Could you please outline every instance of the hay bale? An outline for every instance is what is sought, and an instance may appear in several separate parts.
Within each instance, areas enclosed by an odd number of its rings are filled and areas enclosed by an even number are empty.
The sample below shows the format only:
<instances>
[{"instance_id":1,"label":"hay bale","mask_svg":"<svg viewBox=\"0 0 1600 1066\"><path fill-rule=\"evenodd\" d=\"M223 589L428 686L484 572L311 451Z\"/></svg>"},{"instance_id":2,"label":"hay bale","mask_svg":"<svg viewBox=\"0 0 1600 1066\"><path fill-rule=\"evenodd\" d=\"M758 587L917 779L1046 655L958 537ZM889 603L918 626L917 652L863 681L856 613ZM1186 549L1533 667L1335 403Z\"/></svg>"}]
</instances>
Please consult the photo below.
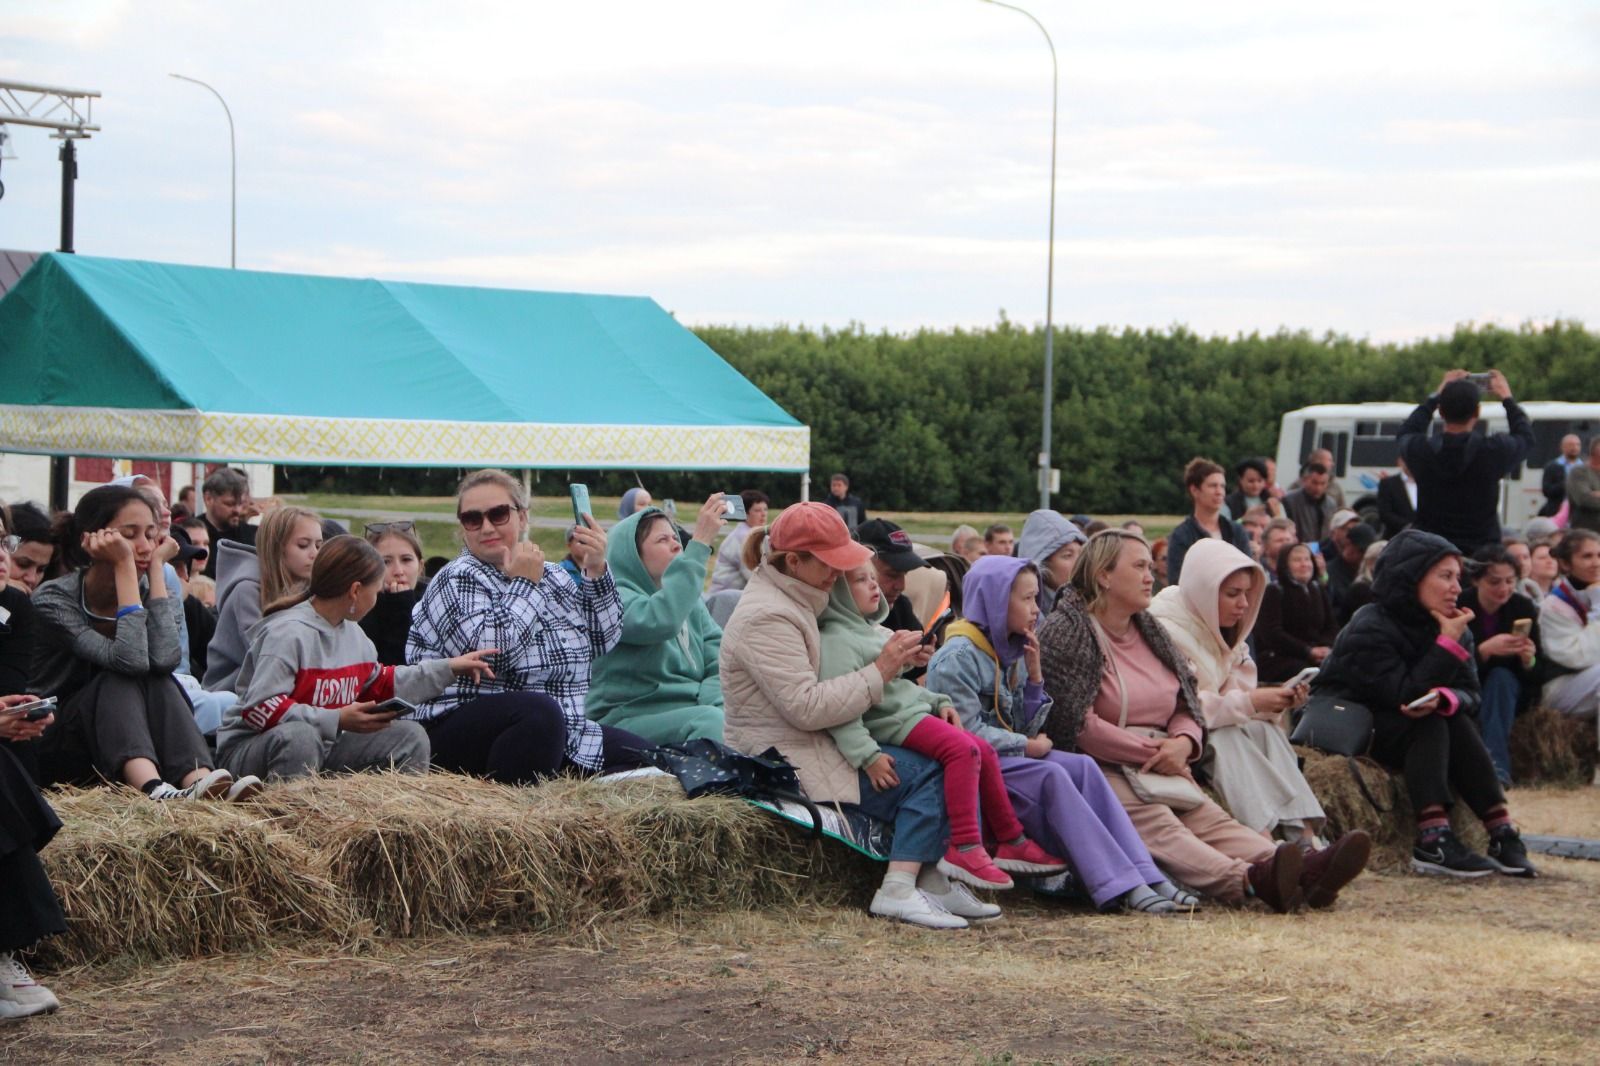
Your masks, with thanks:
<instances>
[{"instance_id":1,"label":"hay bale","mask_svg":"<svg viewBox=\"0 0 1600 1066\"><path fill-rule=\"evenodd\" d=\"M1598 754L1595 720L1580 720L1540 706L1516 718L1510 737L1513 780L1519 784L1544 784L1569 787L1589 784L1593 779Z\"/></svg>"},{"instance_id":2,"label":"hay bale","mask_svg":"<svg viewBox=\"0 0 1600 1066\"><path fill-rule=\"evenodd\" d=\"M68 916L68 932L41 945L39 960L48 969L102 961L123 952L148 957L193 956L249 949L311 935L343 941L353 928L352 911L327 876L326 861L251 808L237 805L151 802L128 788L62 791L49 797L65 825L41 856Z\"/></svg>"},{"instance_id":3,"label":"hay bale","mask_svg":"<svg viewBox=\"0 0 1600 1066\"><path fill-rule=\"evenodd\" d=\"M1296 747L1304 762L1303 772L1327 815L1325 835L1331 838L1355 829L1365 830L1372 838L1373 850L1368 868L1397 867L1408 863L1416 831L1416 823L1403 778L1366 759L1357 766L1368 791L1377 802L1389 810L1380 813L1363 795L1351 772L1349 761L1345 756L1330 755L1308 748ZM1487 836L1478 820L1460 803L1451 810L1452 827L1467 845L1480 851L1487 846Z\"/></svg>"}]
</instances>

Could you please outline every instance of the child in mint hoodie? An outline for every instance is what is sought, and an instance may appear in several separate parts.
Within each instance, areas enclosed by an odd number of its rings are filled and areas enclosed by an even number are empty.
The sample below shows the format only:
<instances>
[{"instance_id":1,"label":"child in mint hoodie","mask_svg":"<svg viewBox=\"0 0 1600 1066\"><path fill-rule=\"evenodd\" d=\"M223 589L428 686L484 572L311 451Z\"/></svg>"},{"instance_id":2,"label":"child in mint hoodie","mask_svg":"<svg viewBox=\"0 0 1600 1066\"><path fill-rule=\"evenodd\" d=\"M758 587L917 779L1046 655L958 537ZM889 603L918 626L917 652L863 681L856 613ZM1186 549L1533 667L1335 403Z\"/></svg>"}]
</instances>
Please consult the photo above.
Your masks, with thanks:
<instances>
[{"instance_id":1,"label":"child in mint hoodie","mask_svg":"<svg viewBox=\"0 0 1600 1066\"><path fill-rule=\"evenodd\" d=\"M903 678L884 684L883 699L860 718L829 730L841 754L880 790L897 783L892 757L880 750L879 744L897 745L938 760L944 768L945 799L952 840L937 868L946 876L979 888L1008 889L1014 886L1008 873L1039 875L1063 872L1068 865L1028 840L1007 796L996 754L987 743L964 730L950 700ZM889 610L880 593L871 561L837 579L818 623L820 635L820 679L825 681L857 670L877 659L891 633L879 624ZM1001 843L993 857L985 849L979 822L979 807L992 835Z\"/></svg>"},{"instance_id":2,"label":"child in mint hoodie","mask_svg":"<svg viewBox=\"0 0 1600 1066\"><path fill-rule=\"evenodd\" d=\"M605 726L625 729L658 745L700 738L723 740L723 701L719 672L721 630L703 604L702 593L711 560L711 545L723 520L723 495L717 492L702 506L690 543L682 546L675 523L660 509L650 508L627 517L608 532L607 560L623 604L622 638L612 651L595 661L585 710L589 718Z\"/></svg>"}]
</instances>

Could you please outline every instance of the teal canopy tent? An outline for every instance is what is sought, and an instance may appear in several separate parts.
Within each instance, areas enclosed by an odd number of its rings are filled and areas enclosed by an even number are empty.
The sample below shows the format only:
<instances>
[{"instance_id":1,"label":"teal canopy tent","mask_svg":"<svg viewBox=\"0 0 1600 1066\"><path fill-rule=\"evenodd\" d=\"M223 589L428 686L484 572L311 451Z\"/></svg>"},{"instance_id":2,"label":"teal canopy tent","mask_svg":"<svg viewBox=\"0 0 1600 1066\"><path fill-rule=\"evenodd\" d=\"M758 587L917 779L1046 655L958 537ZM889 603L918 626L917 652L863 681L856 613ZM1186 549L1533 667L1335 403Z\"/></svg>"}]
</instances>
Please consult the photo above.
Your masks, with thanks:
<instances>
[{"instance_id":1,"label":"teal canopy tent","mask_svg":"<svg viewBox=\"0 0 1600 1066\"><path fill-rule=\"evenodd\" d=\"M281 464L806 471L810 433L649 298L492 289L227 270L47 253L0 300L0 451L158 459Z\"/></svg>"}]
</instances>

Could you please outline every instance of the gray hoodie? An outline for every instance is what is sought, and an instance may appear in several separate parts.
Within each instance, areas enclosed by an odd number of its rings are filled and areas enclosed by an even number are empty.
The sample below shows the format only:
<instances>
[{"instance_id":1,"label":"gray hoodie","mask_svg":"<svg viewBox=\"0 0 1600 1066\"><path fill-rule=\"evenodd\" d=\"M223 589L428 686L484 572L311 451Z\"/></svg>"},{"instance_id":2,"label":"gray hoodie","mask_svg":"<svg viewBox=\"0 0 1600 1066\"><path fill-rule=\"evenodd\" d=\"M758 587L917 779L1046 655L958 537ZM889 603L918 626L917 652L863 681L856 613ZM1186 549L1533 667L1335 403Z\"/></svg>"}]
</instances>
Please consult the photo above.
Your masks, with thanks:
<instances>
[{"instance_id":1,"label":"gray hoodie","mask_svg":"<svg viewBox=\"0 0 1600 1066\"><path fill-rule=\"evenodd\" d=\"M260 565L254 547L228 540L218 542L217 591L218 618L215 631L207 650L207 669L201 684L209 691L236 691L235 682L249 646L251 628L260 620L262 611L261 598Z\"/></svg>"},{"instance_id":2,"label":"gray hoodie","mask_svg":"<svg viewBox=\"0 0 1600 1066\"><path fill-rule=\"evenodd\" d=\"M359 625L349 621L330 624L307 601L267 617L254 627L248 652L238 673L239 701L225 713L217 741L219 756L243 739L263 733L285 721L305 721L317 727L326 747L339 736L339 708L357 701L383 701L395 696L414 704L437 698L451 682L452 674L448 659L432 659L410 666L389 667L378 662L376 649Z\"/></svg>"},{"instance_id":3,"label":"gray hoodie","mask_svg":"<svg viewBox=\"0 0 1600 1066\"><path fill-rule=\"evenodd\" d=\"M1018 539L1016 550L1017 557L1032 560L1040 569L1042 577L1048 559L1068 543L1075 542L1084 543L1088 538L1077 525L1053 510L1040 509L1029 513ZM1053 607L1057 592L1041 580L1042 607L1040 617L1040 624Z\"/></svg>"}]
</instances>

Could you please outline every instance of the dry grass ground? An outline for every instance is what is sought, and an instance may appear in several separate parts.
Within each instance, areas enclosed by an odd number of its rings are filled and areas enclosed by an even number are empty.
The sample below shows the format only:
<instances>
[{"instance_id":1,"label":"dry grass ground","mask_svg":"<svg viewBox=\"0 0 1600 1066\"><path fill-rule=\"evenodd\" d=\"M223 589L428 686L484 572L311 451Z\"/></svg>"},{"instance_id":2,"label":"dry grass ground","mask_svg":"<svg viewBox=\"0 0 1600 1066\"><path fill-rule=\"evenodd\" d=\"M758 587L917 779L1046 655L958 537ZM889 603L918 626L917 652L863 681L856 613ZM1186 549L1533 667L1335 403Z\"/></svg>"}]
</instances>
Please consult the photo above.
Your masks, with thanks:
<instances>
[{"instance_id":1,"label":"dry grass ground","mask_svg":"<svg viewBox=\"0 0 1600 1066\"><path fill-rule=\"evenodd\" d=\"M1282 918L1254 911L1211 910L1183 920L1107 916L1019 899L1000 922L962 934L933 934L869 919L855 908L809 906L601 921L569 936L527 934L376 941L356 951L294 949L138 967L128 963L69 971L51 978L66 1007L59 1015L0 1030L0 1061L24 1063L143 1062L947 1062L981 1064L1048 1062L1594 1062L1600 1042L1600 864L1544 859L1545 877L1529 883L1500 877L1464 885L1384 872L1361 878L1333 911ZM1600 790L1518 791L1512 803L1528 830L1600 836Z\"/></svg>"}]
</instances>

